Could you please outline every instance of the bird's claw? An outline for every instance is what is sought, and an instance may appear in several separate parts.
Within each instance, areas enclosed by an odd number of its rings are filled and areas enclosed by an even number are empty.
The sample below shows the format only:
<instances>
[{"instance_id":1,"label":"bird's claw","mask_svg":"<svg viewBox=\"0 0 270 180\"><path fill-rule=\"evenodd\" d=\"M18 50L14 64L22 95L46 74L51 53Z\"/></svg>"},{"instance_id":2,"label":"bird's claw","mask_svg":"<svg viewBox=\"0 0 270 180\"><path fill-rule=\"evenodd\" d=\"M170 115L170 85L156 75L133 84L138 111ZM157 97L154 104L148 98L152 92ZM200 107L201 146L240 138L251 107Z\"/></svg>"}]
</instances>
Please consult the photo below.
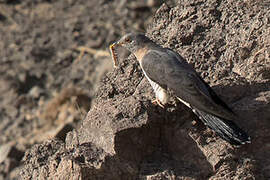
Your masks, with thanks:
<instances>
[{"instance_id":1,"label":"bird's claw","mask_svg":"<svg viewBox=\"0 0 270 180\"><path fill-rule=\"evenodd\" d=\"M158 105L162 108L164 108L164 105L157 99L156 99L151 102L155 105Z\"/></svg>"}]
</instances>

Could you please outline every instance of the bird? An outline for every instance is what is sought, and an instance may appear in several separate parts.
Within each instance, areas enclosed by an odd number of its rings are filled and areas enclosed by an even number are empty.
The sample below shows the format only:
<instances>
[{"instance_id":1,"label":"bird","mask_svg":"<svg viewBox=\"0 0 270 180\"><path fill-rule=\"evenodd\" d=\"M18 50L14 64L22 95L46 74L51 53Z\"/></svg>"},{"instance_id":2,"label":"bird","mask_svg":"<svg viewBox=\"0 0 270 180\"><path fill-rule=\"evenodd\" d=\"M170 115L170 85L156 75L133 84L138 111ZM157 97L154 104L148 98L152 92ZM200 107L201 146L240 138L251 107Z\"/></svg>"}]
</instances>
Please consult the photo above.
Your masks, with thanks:
<instances>
[{"instance_id":1,"label":"bird","mask_svg":"<svg viewBox=\"0 0 270 180\"><path fill-rule=\"evenodd\" d=\"M134 54L141 67L143 73L151 85L154 91L156 99L155 101L162 107L168 103L169 103L170 95L168 90L172 90L174 96L181 102L192 110L206 126L213 130L223 139L233 145L240 145L252 142L249 135L234 122L239 116L228 106L200 76L195 70L181 55L169 48L165 48L153 41L142 33L134 32L125 35L110 46L114 61L116 67L118 64L117 55L115 48L120 46L125 48L133 54Z\"/></svg>"}]
</instances>

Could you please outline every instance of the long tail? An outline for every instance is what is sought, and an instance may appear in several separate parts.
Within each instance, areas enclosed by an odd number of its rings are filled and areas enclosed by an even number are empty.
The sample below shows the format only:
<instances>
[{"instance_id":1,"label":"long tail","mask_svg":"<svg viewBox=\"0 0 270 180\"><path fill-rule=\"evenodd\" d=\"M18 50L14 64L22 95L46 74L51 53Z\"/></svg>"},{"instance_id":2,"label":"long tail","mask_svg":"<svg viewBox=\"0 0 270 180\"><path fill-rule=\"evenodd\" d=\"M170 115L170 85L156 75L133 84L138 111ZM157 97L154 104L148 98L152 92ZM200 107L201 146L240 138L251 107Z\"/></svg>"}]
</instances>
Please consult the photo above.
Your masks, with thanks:
<instances>
[{"instance_id":1,"label":"long tail","mask_svg":"<svg viewBox=\"0 0 270 180\"><path fill-rule=\"evenodd\" d=\"M216 132L220 137L228 142L233 145L239 145L249 143L251 142L249 137L246 132L245 132L241 129L232 121L212 115L196 109L195 112L200 118L204 124Z\"/></svg>"}]
</instances>

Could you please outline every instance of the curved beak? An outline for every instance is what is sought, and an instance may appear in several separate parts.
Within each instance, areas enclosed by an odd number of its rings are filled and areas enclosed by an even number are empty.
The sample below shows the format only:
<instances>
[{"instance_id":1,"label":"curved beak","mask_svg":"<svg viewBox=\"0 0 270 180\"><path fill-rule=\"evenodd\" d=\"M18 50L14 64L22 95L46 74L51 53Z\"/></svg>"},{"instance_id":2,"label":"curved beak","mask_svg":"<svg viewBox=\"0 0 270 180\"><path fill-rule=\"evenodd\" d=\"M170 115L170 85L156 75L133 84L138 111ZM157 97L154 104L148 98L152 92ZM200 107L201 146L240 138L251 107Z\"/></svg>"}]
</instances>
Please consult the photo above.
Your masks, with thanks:
<instances>
[{"instance_id":1,"label":"curved beak","mask_svg":"<svg viewBox=\"0 0 270 180\"><path fill-rule=\"evenodd\" d=\"M115 42L114 43L110 45L110 47L114 47L121 46L124 44L121 40L121 38L119 41Z\"/></svg>"}]
</instances>

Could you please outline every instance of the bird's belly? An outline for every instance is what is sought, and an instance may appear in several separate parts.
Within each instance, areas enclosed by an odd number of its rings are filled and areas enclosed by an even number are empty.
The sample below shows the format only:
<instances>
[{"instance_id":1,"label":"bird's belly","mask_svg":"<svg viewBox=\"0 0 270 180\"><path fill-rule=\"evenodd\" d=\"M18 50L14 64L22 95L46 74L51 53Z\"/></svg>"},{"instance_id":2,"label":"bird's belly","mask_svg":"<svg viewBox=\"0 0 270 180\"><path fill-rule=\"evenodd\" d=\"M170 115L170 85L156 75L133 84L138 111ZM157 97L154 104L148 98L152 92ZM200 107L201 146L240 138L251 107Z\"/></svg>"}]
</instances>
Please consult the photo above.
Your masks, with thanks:
<instances>
[{"instance_id":1,"label":"bird's belly","mask_svg":"<svg viewBox=\"0 0 270 180\"><path fill-rule=\"evenodd\" d=\"M164 105L168 103L169 101L170 96L169 95L165 89L164 89L156 83L149 78L144 71L143 69L143 72L147 79L151 85L155 93L156 98Z\"/></svg>"},{"instance_id":2,"label":"bird's belly","mask_svg":"<svg viewBox=\"0 0 270 180\"><path fill-rule=\"evenodd\" d=\"M155 90L156 97L163 105L167 104L169 102L169 98L170 98L167 92L167 91L160 87L160 90L159 88L156 92Z\"/></svg>"}]
</instances>

